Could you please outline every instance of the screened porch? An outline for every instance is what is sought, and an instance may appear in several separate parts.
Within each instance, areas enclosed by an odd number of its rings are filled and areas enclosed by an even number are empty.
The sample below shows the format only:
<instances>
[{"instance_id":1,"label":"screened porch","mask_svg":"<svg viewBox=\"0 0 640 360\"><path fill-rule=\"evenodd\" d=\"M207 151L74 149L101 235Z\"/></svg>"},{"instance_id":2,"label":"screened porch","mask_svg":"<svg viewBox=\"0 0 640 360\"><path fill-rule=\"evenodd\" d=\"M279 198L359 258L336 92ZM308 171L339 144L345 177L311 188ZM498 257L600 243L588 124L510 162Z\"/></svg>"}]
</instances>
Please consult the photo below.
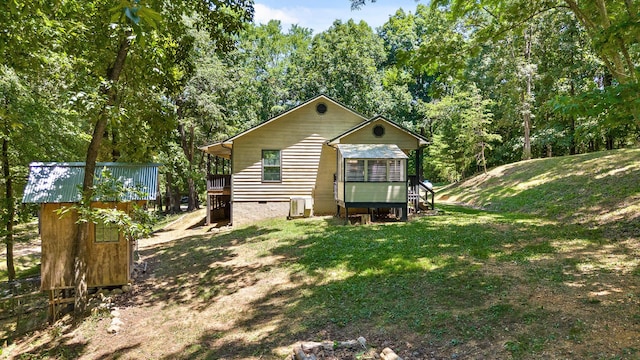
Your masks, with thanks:
<instances>
[{"instance_id":1,"label":"screened porch","mask_svg":"<svg viewBox=\"0 0 640 360\"><path fill-rule=\"evenodd\" d=\"M342 208L346 208L344 212L349 213L349 208L364 208L368 209L387 208L397 209L401 219L406 220L408 199L406 170L408 156L395 144L337 144L338 156L337 173L334 191L337 207L338 217Z\"/></svg>"}]
</instances>

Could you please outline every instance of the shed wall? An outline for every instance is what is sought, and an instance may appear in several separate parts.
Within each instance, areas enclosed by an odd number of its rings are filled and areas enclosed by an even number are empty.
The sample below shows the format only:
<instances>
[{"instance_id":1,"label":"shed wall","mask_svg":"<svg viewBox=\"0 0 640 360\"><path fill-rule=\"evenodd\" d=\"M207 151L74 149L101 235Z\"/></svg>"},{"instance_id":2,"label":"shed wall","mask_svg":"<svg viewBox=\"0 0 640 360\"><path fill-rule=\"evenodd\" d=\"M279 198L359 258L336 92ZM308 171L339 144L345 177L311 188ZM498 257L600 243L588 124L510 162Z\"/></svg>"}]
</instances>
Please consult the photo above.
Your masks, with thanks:
<instances>
[{"instance_id":1,"label":"shed wall","mask_svg":"<svg viewBox=\"0 0 640 360\"><path fill-rule=\"evenodd\" d=\"M68 207L74 204L42 204L40 213L42 249L41 268L42 290L50 290L73 286L73 246L77 228L77 214L74 210L61 217L55 212L64 206ZM95 227L90 223L87 244L87 286L94 287L122 285L128 283L130 279L130 256L132 249L131 244L121 234L118 243L95 243ZM131 203L120 203L116 205L119 210L131 211ZM114 203L94 203L93 207L100 208L114 207Z\"/></svg>"}]
</instances>

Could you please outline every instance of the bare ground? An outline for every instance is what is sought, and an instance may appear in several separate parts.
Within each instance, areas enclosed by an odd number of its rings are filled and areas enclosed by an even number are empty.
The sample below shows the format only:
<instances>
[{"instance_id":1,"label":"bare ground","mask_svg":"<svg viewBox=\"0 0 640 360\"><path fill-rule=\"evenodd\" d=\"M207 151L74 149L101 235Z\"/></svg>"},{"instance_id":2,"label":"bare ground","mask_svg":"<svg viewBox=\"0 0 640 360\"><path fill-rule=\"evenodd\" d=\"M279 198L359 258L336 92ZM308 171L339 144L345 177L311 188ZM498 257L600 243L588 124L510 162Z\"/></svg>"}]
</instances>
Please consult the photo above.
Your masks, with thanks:
<instances>
[{"instance_id":1,"label":"bare ground","mask_svg":"<svg viewBox=\"0 0 640 360\"><path fill-rule=\"evenodd\" d=\"M187 215L140 243L141 262L147 262L147 271L134 281L132 292L112 297L124 324L118 334L106 334L112 318L105 312L96 312L79 326L74 327L66 320L30 335L3 349L3 355L8 358L151 359L284 359L298 341L342 341L364 336L372 348L369 352L343 351L332 354L323 354L325 359L371 359L385 347L391 347L404 359L500 359L513 358L506 348L519 345L511 342L513 334L526 324L508 324L493 337L459 344L440 342L412 333L402 324L392 327L382 327L370 324L325 325L312 331L301 329L300 324L287 317L287 310L305 296L304 289L315 285L299 277L288 268L276 266L282 259L257 247L240 249L240 240L228 239L221 242L211 234L231 231L224 226L201 227L202 211ZM639 359L640 339L638 330L640 298L637 281L621 283L620 276L634 270L637 264L629 264L640 252L636 240L601 248L596 253L589 248L568 248L557 256L575 256L579 253L613 264L621 264L616 271L598 272L591 268L582 269L577 281L563 289L522 287L511 292L518 295L509 299L513 307L525 306L530 309L542 309L557 316L540 325L548 327L549 331L568 335L554 340L553 353L540 353L532 358L549 359L556 358L577 359L591 353L590 358L607 359ZM512 267L489 260L483 264L484 272L506 276L520 277L521 270L515 263ZM191 264L193 270L167 276L167 268L178 264ZM175 251L179 242L192 247L189 251ZM523 339L521 345L535 346L536 339ZM200 248L201 239L210 239L213 245ZM540 259L537 266L544 272L546 259ZM196 289L193 284L206 284L205 291Z\"/></svg>"}]
</instances>

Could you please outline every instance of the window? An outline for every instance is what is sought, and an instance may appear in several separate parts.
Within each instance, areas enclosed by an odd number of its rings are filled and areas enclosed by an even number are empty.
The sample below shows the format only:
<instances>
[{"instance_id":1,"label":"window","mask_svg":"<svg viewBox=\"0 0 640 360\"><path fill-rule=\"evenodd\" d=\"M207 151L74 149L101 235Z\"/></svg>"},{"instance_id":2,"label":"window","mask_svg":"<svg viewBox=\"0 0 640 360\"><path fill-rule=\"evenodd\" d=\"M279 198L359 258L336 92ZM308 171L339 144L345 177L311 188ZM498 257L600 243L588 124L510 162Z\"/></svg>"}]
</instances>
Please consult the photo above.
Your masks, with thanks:
<instances>
[{"instance_id":1,"label":"window","mask_svg":"<svg viewBox=\"0 0 640 360\"><path fill-rule=\"evenodd\" d=\"M372 182L383 182L387 181L387 160L368 160L368 177L367 181Z\"/></svg>"},{"instance_id":2,"label":"window","mask_svg":"<svg viewBox=\"0 0 640 360\"><path fill-rule=\"evenodd\" d=\"M105 223L99 222L101 223L94 223L95 235L95 242L102 243L119 242L119 230L115 224Z\"/></svg>"},{"instance_id":3,"label":"window","mask_svg":"<svg viewBox=\"0 0 640 360\"><path fill-rule=\"evenodd\" d=\"M347 159L346 162L345 180L348 182L401 182L406 181L405 168L406 161L402 159L394 159L390 160L384 159L366 159L368 160Z\"/></svg>"},{"instance_id":4,"label":"window","mask_svg":"<svg viewBox=\"0 0 640 360\"><path fill-rule=\"evenodd\" d=\"M316 111L321 115L322 115L327 112L327 108L326 104L322 103L321 103L316 106Z\"/></svg>"},{"instance_id":5,"label":"window","mask_svg":"<svg viewBox=\"0 0 640 360\"><path fill-rule=\"evenodd\" d=\"M396 182L405 181L406 178L404 172L404 163L406 163L402 160L389 160L389 181L392 182Z\"/></svg>"},{"instance_id":6,"label":"window","mask_svg":"<svg viewBox=\"0 0 640 360\"><path fill-rule=\"evenodd\" d=\"M363 160L348 159L346 162L346 181L351 182L360 182L365 181L365 161Z\"/></svg>"},{"instance_id":7,"label":"window","mask_svg":"<svg viewBox=\"0 0 640 360\"><path fill-rule=\"evenodd\" d=\"M281 154L280 150L262 150L262 181L269 182L281 182Z\"/></svg>"}]
</instances>

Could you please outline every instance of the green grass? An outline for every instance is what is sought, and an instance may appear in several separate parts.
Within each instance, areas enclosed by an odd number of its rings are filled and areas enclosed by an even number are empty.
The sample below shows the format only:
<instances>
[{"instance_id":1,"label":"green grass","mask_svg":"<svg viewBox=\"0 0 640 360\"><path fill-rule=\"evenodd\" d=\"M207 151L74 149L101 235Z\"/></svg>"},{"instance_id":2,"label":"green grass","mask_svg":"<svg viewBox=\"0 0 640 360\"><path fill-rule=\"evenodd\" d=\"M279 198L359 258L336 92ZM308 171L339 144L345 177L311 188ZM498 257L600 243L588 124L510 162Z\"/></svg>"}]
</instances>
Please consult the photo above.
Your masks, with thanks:
<instances>
[{"instance_id":1,"label":"green grass","mask_svg":"<svg viewBox=\"0 0 640 360\"><path fill-rule=\"evenodd\" d=\"M440 198L447 197L453 200L478 206L495 211L528 213L561 220L583 222L597 222L602 214L615 210L640 211L640 205L640 163L640 149L623 149L570 156L524 161L499 167L491 170L487 175L482 174L462 182L439 193Z\"/></svg>"},{"instance_id":2,"label":"green grass","mask_svg":"<svg viewBox=\"0 0 640 360\"><path fill-rule=\"evenodd\" d=\"M276 268L288 269L295 286L293 290L270 293L256 303L251 315L237 326L256 327L282 315L293 325L284 325L274 330L273 342L260 345L267 346L298 339L299 334L312 334L319 329L334 327L348 333L364 334L368 331L398 333L422 339L424 343L440 349L461 351L480 342L490 344L490 355L499 357L534 358L549 354L563 356L559 349L573 348L600 334L595 330L603 320L623 323L627 312L635 311L634 303L616 303L618 295L613 293L594 301L589 298L592 287L584 284L599 280L611 288L627 287L638 297L634 287L639 286L637 249L627 242L610 241L604 237L606 227L595 228L555 221L534 215L483 211L452 205L440 205L441 215L418 218L406 223L376 224L369 226L344 226L341 221L331 218L293 221L268 221L213 237L192 237L156 252L154 260L172 266L159 268L156 274L163 282L163 293L155 295L176 305L190 298L179 294L179 289L194 288L198 299L206 307L215 299L241 291L236 282L238 278L259 278L272 271L273 267L239 268L220 264L232 259L249 261L251 256L279 258ZM574 310L588 305L593 316L583 319ZM210 348L206 353L214 357L221 354ZM281 308L273 308L272 302L285 302ZM537 294L554 297L551 302ZM640 324L635 323L632 328L640 331Z\"/></svg>"}]
</instances>

